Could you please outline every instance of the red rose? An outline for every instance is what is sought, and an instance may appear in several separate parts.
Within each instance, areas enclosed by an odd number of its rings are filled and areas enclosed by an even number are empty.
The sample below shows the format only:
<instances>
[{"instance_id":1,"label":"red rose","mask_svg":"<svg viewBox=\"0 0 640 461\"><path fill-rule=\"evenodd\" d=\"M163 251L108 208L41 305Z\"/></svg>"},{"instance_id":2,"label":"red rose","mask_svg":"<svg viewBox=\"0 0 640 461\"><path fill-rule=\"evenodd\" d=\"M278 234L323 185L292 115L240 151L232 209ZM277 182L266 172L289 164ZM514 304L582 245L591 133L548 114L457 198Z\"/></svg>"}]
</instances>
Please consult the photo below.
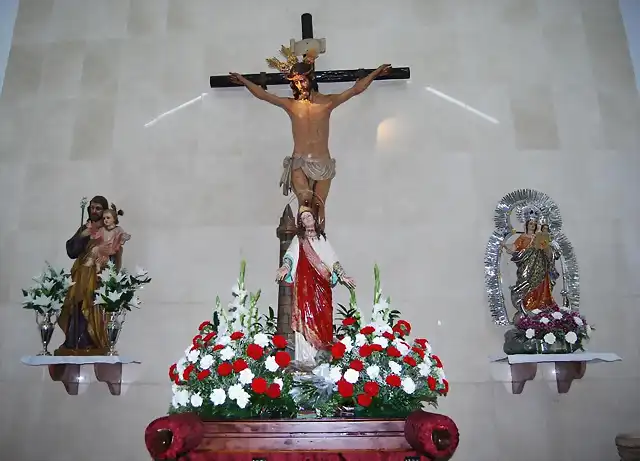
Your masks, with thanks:
<instances>
[{"instance_id":1,"label":"red rose","mask_svg":"<svg viewBox=\"0 0 640 461\"><path fill-rule=\"evenodd\" d=\"M388 385L394 387L400 387L401 385L401 379L398 375L392 374L388 376L387 376L386 380L385 380Z\"/></svg>"},{"instance_id":2,"label":"red rose","mask_svg":"<svg viewBox=\"0 0 640 461\"><path fill-rule=\"evenodd\" d=\"M225 346L221 344L218 344L213 347L213 351L217 351L223 349L224 349Z\"/></svg>"},{"instance_id":3,"label":"red rose","mask_svg":"<svg viewBox=\"0 0 640 461\"><path fill-rule=\"evenodd\" d=\"M256 344L253 343L249 345L248 344L246 352L248 356L254 360L258 360L263 356L264 350L262 347Z\"/></svg>"},{"instance_id":4,"label":"red rose","mask_svg":"<svg viewBox=\"0 0 640 461\"><path fill-rule=\"evenodd\" d=\"M178 375L176 371L177 366L178 365L174 364L170 366L169 371L169 376L170 380L174 380L177 375Z\"/></svg>"},{"instance_id":5,"label":"red rose","mask_svg":"<svg viewBox=\"0 0 640 461\"><path fill-rule=\"evenodd\" d=\"M216 334L215 332L211 332L204 336L203 341L205 343L207 343L216 336Z\"/></svg>"},{"instance_id":6,"label":"red rose","mask_svg":"<svg viewBox=\"0 0 640 461\"><path fill-rule=\"evenodd\" d=\"M280 351L275 353L275 360L278 365L282 368L286 368L289 364L291 360L291 357L288 352Z\"/></svg>"},{"instance_id":7,"label":"red rose","mask_svg":"<svg viewBox=\"0 0 640 461\"><path fill-rule=\"evenodd\" d=\"M272 341L275 347L279 349L285 349L287 345L287 341L285 337L280 335L274 335L272 339Z\"/></svg>"},{"instance_id":8,"label":"red rose","mask_svg":"<svg viewBox=\"0 0 640 461\"><path fill-rule=\"evenodd\" d=\"M343 319L342 324L345 326L350 326L356 323L357 320L353 317L348 317Z\"/></svg>"},{"instance_id":9,"label":"red rose","mask_svg":"<svg viewBox=\"0 0 640 461\"><path fill-rule=\"evenodd\" d=\"M337 360L337 359L341 359L344 355L346 351L346 347L343 343L339 342L336 343L332 345L331 351L332 357Z\"/></svg>"},{"instance_id":10,"label":"red rose","mask_svg":"<svg viewBox=\"0 0 640 461\"><path fill-rule=\"evenodd\" d=\"M444 389L443 389L439 392L444 395L448 394L449 388L449 384L447 380L445 378L443 381Z\"/></svg>"},{"instance_id":11,"label":"red rose","mask_svg":"<svg viewBox=\"0 0 640 461\"><path fill-rule=\"evenodd\" d=\"M421 338L414 340L414 343L418 344L419 347L423 349L426 349L426 344L429 342L425 339Z\"/></svg>"},{"instance_id":12,"label":"red rose","mask_svg":"<svg viewBox=\"0 0 640 461\"><path fill-rule=\"evenodd\" d=\"M233 369L231 364L228 362L223 362L218 366L217 371L220 376L227 376L231 373Z\"/></svg>"},{"instance_id":13,"label":"red rose","mask_svg":"<svg viewBox=\"0 0 640 461\"><path fill-rule=\"evenodd\" d=\"M383 349L381 345L379 344L371 344L370 346L372 350L372 351L377 352L381 352Z\"/></svg>"},{"instance_id":14,"label":"red rose","mask_svg":"<svg viewBox=\"0 0 640 461\"><path fill-rule=\"evenodd\" d=\"M437 355L432 355L432 359L435 361L436 367L441 368L443 366L441 361Z\"/></svg>"},{"instance_id":15,"label":"red rose","mask_svg":"<svg viewBox=\"0 0 640 461\"><path fill-rule=\"evenodd\" d=\"M189 376L191 373L195 368L196 367L192 364L186 367L183 373L183 379L186 380L184 381L189 380Z\"/></svg>"},{"instance_id":16,"label":"red rose","mask_svg":"<svg viewBox=\"0 0 640 461\"><path fill-rule=\"evenodd\" d=\"M200 340L202 339L201 335L197 335L193 337L192 342L193 346L197 348L199 345Z\"/></svg>"},{"instance_id":17,"label":"red rose","mask_svg":"<svg viewBox=\"0 0 640 461\"><path fill-rule=\"evenodd\" d=\"M375 332L375 328L372 326L364 326L360 331L361 334L365 335L369 335L374 333Z\"/></svg>"},{"instance_id":18,"label":"red rose","mask_svg":"<svg viewBox=\"0 0 640 461\"><path fill-rule=\"evenodd\" d=\"M207 327L212 325L210 321L203 321L198 328L200 332L201 331L203 330Z\"/></svg>"},{"instance_id":19,"label":"red rose","mask_svg":"<svg viewBox=\"0 0 640 461\"><path fill-rule=\"evenodd\" d=\"M238 340L244 337L244 333L240 332L235 332L230 335L231 340Z\"/></svg>"},{"instance_id":20,"label":"red rose","mask_svg":"<svg viewBox=\"0 0 640 461\"><path fill-rule=\"evenodd\" d=\"M412 357L408 356L405 356L403 360L405 363L413 367L415 367L417 364L416 360Z\"/></svg>"},{"instance_id":21,"label":"red rose","mask_svg":"<svg viewBox=\"0 0 640 461\"><path fill-rule=\"evenodd\" d=\"M269 398L274 399L278 398L281 394L281 390L280 385L276 383L272 383L266 390L266 394Z\"/></svg>"},{"instance_id":22,"label":"red rose","mask_svg":"<svg viewBox=\"0 0 640 461\"><path fill-rule=\"evenodd\" d=\"M378 395L380 387L376 382L368 382L364 384L363 388L364 392L372 397L374 397Z\"/></svg>"},{"instance_id":23,"label":"red rose","mask_svg":"<svg viewBox=\"0 0 640 461\"><path fill-rule=\"evenodd\" d=\"M264 378L260 377L257 377L252 380L251 386L253 391L258 394L262 394L266 392L267 390L267 382Z\"/></svg>"},{"instance_id":24,"label":"red rose","mask_svg":"<svg viewBox=\"0 0 640 461\"><path fill-rule=\"evenodd\" d=\"M372 354L373 350L371 346L366 344L359 348L359 355L364 358L368 357Z\"/></svg>"},{"instance_id":25,"label":"red rose","mask_svg":"<svg viewBox=\"0 0 640 461\"><path fill-rule=\"evenodd\" d=\"M232 364L233 370L237 373L238 373L248 368L248 364L242 359L238 359Z\"/></svg>"},{"instance_id":26,"label":"red rose","mask_svg":"<svg viewBox=\"0 0 640 461\"><path fill-rule=\"evenodd\" d=\"M210 370L206 369L201 371L197 374L197 379L200 381L204 380L206 378L211 374Z\"/></svg>"},{"instance_id":27,"label":"red rose","mask_svg":"<svg viewBox=\"0 0 640 461\"><path fill-rule=\"evenodd\" d=\"M353 384L349 383L343 379L342 379L338 381L337 385L339 394L344 398L348 398L353 396Z\"/></svg>"},{"instance_id":28,"label":"red rose","mask_svg":"<svg viewBox=\"0 0 640 461\"><path fill-rule=\"evenodd\" d=\"M395 335L389 332L384 332L382 335L382 336L390 341L393 341L395 339Z\"/></svg>"},{"instance_id":29,"label":"red rose","mask_svg":"<svg viewBox=\"0 0 640 461\"><path fill-rule=\"evenodd\" d=\"M430 375L427 379L427 384L430 390L435 390L436 386L436 380L431 376Z\"/></svg>"},{"instance_id":30,"label":"red rose","mask_svg":"<svg viewBox=\"0 0 640 461\"><path fill-rule=\"evenodd\" d=\"M357 397L357 402L360 406L364 407L368 407L372 402L372 398L370 395L366 394L359 394Z\"/></svg>"},{"instance_id":31,"label":"red rose","mask_svg":"<svg viewBox=\"0 0 640 461\"><path fill-rule=\"evenodd\" d=\"M354 369L354 370L359 372L363 370L365 368L364 367L363 363L359 360L355 359L357 360L352 360L350 363L350 368Z\"/></svg>"},{"instance_id":32,"label":"red rose","mask_svg":"<svg viewBox=\"0 0 640 461\"><path fill-rule=\"evenodd\" d=\"M420 347L413 347L412 350L414 352L422 359L424 359L425 354L424 350L419 348Z\"/></svg>"},{"instance_id":33,"label":"red rose","mask_svg":"<svg viewBox=\"0 0 640 461\"><path fill-rule=\"evenodd\" d=\"M391 346L387 348L387 355L390 357L401 357L402 354L400 352L396 347L392 346Z\"/></svg>"}]
</instances>

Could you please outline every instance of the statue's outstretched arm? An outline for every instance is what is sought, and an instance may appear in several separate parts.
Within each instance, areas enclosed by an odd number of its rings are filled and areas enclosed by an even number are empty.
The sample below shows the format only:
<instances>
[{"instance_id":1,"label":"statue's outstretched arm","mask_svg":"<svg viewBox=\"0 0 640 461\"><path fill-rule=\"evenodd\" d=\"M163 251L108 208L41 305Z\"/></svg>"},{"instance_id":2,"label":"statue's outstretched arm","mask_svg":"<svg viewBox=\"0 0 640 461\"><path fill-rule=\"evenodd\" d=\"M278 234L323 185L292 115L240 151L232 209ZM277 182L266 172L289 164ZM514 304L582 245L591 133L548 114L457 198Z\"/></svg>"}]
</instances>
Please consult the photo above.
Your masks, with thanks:
<instances>
[{"instance_id":1,"label":"statue's outstretched arm","mask_svg":"<svg viewBox=\"0 0 640 461\"><path fill-rule=\"evenodd\" d=\"M333 95L331 95L332 102L331 106L334 108L352 98L352 97L362 93L368 88L375 78L386 73L390 70L391 66L386 64L380 66L375 70L365 77L356 81L356 82L352 87L341 93Z\"/></svg>"},{"instance_id":2,"label":"statue's outstretched arm","mask_svg":"<svg viewBox=\"0 0 640 461\"><path fill-rule=\"evenodd\" d=\"M230 79L234 82L244 85L252 95L261 100L265 101L282 108L287 109L289 106L290 102L289 98L283 98L268 92L258 85L250 81L241 75L236 73L230 73Z\"/></svg>"}]
</instances>

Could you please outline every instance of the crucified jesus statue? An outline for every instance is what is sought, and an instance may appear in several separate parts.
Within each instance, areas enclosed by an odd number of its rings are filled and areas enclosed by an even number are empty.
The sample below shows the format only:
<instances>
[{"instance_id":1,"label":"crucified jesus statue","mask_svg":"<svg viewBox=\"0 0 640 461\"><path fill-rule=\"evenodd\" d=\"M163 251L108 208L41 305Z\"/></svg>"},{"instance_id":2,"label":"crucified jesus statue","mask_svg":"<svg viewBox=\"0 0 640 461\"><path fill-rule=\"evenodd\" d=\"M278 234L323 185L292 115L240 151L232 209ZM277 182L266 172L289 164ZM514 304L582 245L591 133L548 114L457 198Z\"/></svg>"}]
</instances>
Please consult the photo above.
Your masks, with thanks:
<instances>
[{"instance_id":1,"label":"crucified jesus statue","mask_svg":"<svg viewBox=\"0 0 640 461\"><path fill-rule=\"evenodd\" d=\"M283 194L287 196L292 189L295 194L299 205L310 203L317 213L319 224L323 229L325 222L325 207L331 183L336 174L335 160L331 158L329 150L329 137L330 115L335 108L357 95L365 91L376 77L384 75L390 71L391 66L387 64L382 65L365 77L356 81L352 87L339 94L323 94L318 91L318 86L314 76L314 56L307 54L302 62L297 62L297 57L293 56L291 51L283 46L282 52L288 59L284 63L272 58L267 60L271 66L286 74L294 97L280 97L269 92L237 73L230 73L230 79L235 83L242 84L257 98L284 109L291 119L292 131L294 145L292 155L284 158L283 171L280 184L283 188Z\"/></svg>"}]
</instances>

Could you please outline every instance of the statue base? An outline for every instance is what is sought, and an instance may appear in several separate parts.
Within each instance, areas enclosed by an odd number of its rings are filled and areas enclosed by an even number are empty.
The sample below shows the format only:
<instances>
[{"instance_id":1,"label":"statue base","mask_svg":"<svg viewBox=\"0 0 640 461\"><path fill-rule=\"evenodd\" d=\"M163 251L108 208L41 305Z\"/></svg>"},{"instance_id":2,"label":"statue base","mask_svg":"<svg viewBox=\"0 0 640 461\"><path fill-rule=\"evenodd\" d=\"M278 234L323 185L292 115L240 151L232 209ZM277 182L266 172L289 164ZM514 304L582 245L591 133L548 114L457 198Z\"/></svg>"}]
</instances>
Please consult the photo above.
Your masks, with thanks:
<instances>
[{"instance_id":1,"label":"statue base","mask_svg":"<svg viewBox=\"0 0 640 461\"><path fill-rule=\"evenodd\" d=\"M72 349L62 346L54 351L54 356L103 356L107 355L108 350L106 348L102 349L98 348Z\"/></svg>"},{"instance_id":2,"label":"statue base","mask_svg":"<svg viewBox=\"0 0 640 461\"><path fill-rule=\"evenodd\" d=\"M239 461L281 459L284 453L292 461L337 459L357 461L375 451L379 460L396 461L424 457L430 460L449 460L456 450L459 442L459 432L454 422L446 416L417 410L406 419L371 419L367 418L331 419L252 420L204 421L192 412L162 417L152 422L146 429L145 441L152 459L175 459L177 454L202 461L214 460Z\"/></svg>"}]
</instances>

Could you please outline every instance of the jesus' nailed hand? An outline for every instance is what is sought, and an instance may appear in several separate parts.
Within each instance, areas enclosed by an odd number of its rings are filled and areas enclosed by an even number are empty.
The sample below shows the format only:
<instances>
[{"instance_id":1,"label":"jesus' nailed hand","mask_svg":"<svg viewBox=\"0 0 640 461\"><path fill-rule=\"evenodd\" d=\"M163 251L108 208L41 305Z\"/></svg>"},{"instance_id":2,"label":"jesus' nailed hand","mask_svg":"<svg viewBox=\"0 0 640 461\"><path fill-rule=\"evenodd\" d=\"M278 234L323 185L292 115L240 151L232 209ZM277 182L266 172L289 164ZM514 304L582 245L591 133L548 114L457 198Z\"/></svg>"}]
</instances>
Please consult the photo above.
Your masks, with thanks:
<instances>
[{"instance_id":1,"label":"jesus' nailed hand","mask_svg":"<svg viewBox=\"0 0 640 461\"><path fill-rule=\"evenodd\" d=\"M332 110L367 89L374 79L389 72L392 66L384 64L365 77L359 80L350 88L338 94L323 94L318 91L318 87L310 67L308 68L294 66L287 76L294 97L281 97L270 93L237 73L230 73L230 80L235 83L244 85L256 98L268 102L285 110L291 119L294 147L292 156L285 158L281 183L285 196L292 188L297 197L299 205L310 202L317 211L319 221L324 228L325 207L332 179L335 177L335 162L331 157L329 150L329 123Z\"/></svg>"}]
</instances>

